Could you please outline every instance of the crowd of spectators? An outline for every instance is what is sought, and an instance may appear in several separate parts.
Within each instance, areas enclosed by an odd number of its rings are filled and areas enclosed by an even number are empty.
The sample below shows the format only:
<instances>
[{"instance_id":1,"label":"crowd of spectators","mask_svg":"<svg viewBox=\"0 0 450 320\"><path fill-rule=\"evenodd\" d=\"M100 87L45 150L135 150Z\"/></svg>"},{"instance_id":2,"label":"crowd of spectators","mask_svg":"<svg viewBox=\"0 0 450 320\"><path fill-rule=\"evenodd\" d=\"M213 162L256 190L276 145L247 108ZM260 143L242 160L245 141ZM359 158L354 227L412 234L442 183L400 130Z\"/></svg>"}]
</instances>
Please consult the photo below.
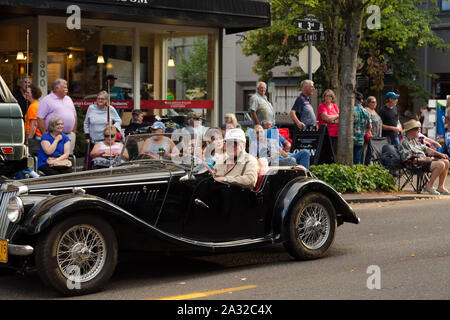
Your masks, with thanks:
<instances>
[{"instance_id":1,"label":"crowd of spectators","mask_svg":"<svg viewBox=\"0 0 450 320\"><path fill-rule=\"evenodd\" d=\"M38 87L31 83L31 79L26 77L21 82L15 93L25 116L25 127L28 140L30 153L38 158L37 170L47 175L70 172L72 168L52 165L53 160L67 160L73 153L75 144L78 119L73 101L67 94L67 82L63 79L57 79L52 85L52 91L39 102L42 94ZM172 154L183 153L165 133L173 132L175 127L167 126L157 117L153 123L145 121L142 110L133 110L131 122L124 127L119 113L109 103L111 96L103 89L97 95L96 100L87 110L83 126L85 138L88 146L87 153L88 165L86 169L108 166L111 158L116 157L122 153L125 137L134 133L155 133L145 141L139 153L155 159L170 159ZM311 154L306 150L297 150L292 154L290 140L283 136L275 125L275 112L266 95L267 85L263 82L258 82L254 96L250 97L249 108L255 126L246 129L246 149L254 157L269 165L300 165L309 169ZM370 137L386 137L391 145L399 145L404 132L400 123L397 104L399 95L393 92L388 92L385 97L386 103L377 111L377 100L372 95L364 101L362 94L356 92L353 117L353 163L370 165L372 155ZM295 126L295 134L303 130L316 130L322 125L327 125L334 159L338 153L339 116L340 111L336 101L335 93L330 89L325 90L322 103L318 106L317 118L311 103L311 97L315 89L313 81L307 79L301 83L301 92L291 109L290 116ZM188 145L189 152L199 153L194 150L200 146L202 159L211 168L228 153L224 140L230 130L242 129L235 116L232 112L224 115L221 127L206 128L203 124L203 114L193 111L187 114L186 126L178 128L180 133L192 135L201 141L191 140ZM442 147L435 141L431 140L419 132L418 140L436 149ZM109 89L114 88L114 78L108 78ZM38 176L30 167L31 176ZM129 157L125 149L123 158Z\"/></svg>"}]
</instances>

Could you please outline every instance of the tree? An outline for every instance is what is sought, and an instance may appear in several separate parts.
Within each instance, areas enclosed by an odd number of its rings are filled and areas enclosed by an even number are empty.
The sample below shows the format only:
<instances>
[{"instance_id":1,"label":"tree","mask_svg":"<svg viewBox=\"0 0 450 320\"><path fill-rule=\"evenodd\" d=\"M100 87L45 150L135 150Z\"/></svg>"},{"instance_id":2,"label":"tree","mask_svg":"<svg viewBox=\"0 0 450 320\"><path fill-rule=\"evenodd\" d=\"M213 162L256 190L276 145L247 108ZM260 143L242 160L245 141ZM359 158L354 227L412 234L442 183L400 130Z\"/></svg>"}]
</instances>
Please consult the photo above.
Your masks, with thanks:
<instances>
[{"instance_id":1,"label":"tree","mask_svg":"<svg viewBox=\"0 0 450 320\"><path fill-rule=\"evenodd\" d=\"M419 85L411 79L420 77L420 73L415 64L414 52L417 48L427 45L445 48L444 42L431 31L430 24L434 19L434 13L417 7L411 0L334 0L330 1L316 0L309 1L283 0L272 0L272 27L248 32L242 52L247 55L256 54L259 58L254 67L254 72L259 75L261 81L268 81L272 78L271 69L277 65L291 65L291 57L296 56L302 45L296 38L299 32L294 23L296 19L305 18L307 14L313 14L323 23L327 36L327 41L314 44L322 54L322 66L314 76L314 80L320 80L319 87L326 87L335 91L341 112L339 131L338 163L352 164L353 113L354 95L356 88L356 69L358 54L370 59L370 73L375 91L383 88L384 67L389 59L390 68L394 67L394 81L399 85L406 85L414 90L418 96L423 95L424 90L420 91ZM381 9L381 29L369 30L363 22L372 16L366 9L374 3ZM299 71L297 66L291 71Z\"/></svg>"},{"instance_id":2,"label":"tree","mask_svg":"<svg viewBox=\"0 0 450 320\"><path fill-rule=\"evenodd\" d=\"M324 25L329 40L319 45L325 54L323 61L324 76L327 87L333 89L339 98L339 103L341 112L340 116L338 162L345 164L352 164L353 137L353 113L354 95L356 87L356 63L360 40L362 20L364 9L368 2L361 0L322 1L272 0L272 26L267 29L250 32L243 49L244 54L251 54L256 53L259 57L254 69L258 75L263 75L262 79L271 77L270 69L278 65L290 65L290 57L297 54L300 45L294 38L299 33L294 23L296 19L302 18L309 14L314 14ZM294 39L289 42L289 38Z\"/></svg>"},{"instance_id":3,"label":"tree","mask_svg":"<svg viewBox=\"0 0 450 320\"><path fill-rule=\"evenodd\" d=\"M186 91L189 93L195 92L196 98L200 93L204 93L207 86L207 57L208 51L207 38L203 37L199 37L194 40L192 52L187 56L180 50L177 51L180 56L180 62L177 63L177 72L176 79L181 82L186 86Z\"/></svg>"}]
</instances>

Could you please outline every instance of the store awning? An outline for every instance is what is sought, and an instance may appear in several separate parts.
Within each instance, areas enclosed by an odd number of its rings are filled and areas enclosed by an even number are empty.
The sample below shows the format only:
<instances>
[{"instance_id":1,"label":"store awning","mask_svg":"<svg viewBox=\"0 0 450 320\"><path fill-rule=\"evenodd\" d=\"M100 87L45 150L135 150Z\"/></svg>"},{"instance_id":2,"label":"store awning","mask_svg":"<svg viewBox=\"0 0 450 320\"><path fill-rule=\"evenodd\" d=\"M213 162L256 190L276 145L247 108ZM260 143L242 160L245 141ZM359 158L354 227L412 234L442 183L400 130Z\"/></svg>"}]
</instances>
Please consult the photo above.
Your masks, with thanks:
<instances>
[{"instance_id":1,"label":"store awning","mask_svg":"<svg viewBox=\"0 0 450 320\"><path fill-rule=\"evenodd\" d=\"M270 26L270 5L268 0L89 0L67 1L17 0L0 0L0 18L5 19L27 15L44 15L69 16L66 12L68 7L72 5L78 5L81 10L82 18L102 19L164 24L171 25L183 25L220 28L225 28L227 33L233 33Z\"/></svg>"}]
</instances>

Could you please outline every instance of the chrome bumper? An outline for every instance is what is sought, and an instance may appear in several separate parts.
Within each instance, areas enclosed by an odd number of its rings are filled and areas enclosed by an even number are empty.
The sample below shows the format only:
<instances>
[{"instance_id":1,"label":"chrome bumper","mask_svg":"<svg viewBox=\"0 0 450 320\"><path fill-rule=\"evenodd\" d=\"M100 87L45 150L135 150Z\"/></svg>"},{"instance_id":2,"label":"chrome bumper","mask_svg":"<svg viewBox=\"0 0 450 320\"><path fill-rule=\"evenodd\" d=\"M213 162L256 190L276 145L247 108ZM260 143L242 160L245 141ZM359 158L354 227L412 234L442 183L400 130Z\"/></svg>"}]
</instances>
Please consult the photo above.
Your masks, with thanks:
<instances>
[{"instance_id":1,"label":"chrome bumper","mask_svg":"<svg viewBox=\"0 0 450 320\"><path fill-rule=\"evenodd\" d=\"M8 254L18 256L28 256L34 253L34 249L32 246L26 245L22 245L8 244Z\"/></svg>"}]
</instances>

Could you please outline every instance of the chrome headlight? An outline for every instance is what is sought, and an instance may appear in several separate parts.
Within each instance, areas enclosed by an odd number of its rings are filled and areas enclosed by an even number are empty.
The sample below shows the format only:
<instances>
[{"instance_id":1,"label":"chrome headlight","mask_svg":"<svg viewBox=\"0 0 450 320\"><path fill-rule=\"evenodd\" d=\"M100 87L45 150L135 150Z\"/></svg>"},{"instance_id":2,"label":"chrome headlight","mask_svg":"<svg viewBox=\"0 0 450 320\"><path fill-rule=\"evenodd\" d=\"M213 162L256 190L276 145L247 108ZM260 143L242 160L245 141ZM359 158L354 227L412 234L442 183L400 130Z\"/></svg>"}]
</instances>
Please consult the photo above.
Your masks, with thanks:
<instances>
[{"instance_id":1,"label":"chrome headlight","mask_svg":"<svg viewBox=\"0 0 450 320\"><path fill-rule=\"evenodd\" d=\"M24 210L23 202L22 201L19 197L15 196L9 200L7 207L7 211L8 219L13 223L17 223L21 218L23 214Z\"/></svg>"}]
</instances>

